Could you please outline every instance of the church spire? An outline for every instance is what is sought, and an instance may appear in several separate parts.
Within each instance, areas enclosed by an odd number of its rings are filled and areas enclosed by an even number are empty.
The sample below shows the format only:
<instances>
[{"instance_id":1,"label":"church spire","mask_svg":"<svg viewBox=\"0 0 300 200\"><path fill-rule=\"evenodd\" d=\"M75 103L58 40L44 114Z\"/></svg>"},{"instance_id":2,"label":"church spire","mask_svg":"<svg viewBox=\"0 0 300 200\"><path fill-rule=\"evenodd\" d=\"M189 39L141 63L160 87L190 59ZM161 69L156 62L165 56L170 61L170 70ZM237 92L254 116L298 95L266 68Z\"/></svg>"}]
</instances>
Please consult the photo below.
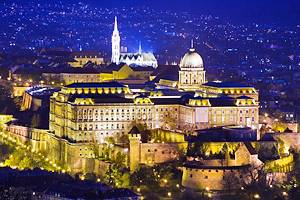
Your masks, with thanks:
<instances>
[{"instance_id":1,"label":"church spire","mask_svg":"<svg viewBox=\"0 0 300 200\"><path fill-rule=\"evenodd\" d=\"M139 54L143 53L142 52L141 40L139 43Z\"/></svg>"},{"instance_id":2,"label":"church spire","mask_svg":"<svg viewBox=\"0 0 300 200\"><path fill-rule=\"evenodd\" d=\"M117 18L115 15L114 29L114 31L118 31Z\"/></svg>"},{"instance_id":3,"label":"church spire","mask_svg":"<svg viewBox=\"0 0 300 200\"><path fill-rule=\"evenodd\" d=\"M120 37L117 24L117 18L115 15L114 28L112 36L112 55L111 60L112 62L117 64L119 63L120 55Z\"/></svg>"}]
</instances>

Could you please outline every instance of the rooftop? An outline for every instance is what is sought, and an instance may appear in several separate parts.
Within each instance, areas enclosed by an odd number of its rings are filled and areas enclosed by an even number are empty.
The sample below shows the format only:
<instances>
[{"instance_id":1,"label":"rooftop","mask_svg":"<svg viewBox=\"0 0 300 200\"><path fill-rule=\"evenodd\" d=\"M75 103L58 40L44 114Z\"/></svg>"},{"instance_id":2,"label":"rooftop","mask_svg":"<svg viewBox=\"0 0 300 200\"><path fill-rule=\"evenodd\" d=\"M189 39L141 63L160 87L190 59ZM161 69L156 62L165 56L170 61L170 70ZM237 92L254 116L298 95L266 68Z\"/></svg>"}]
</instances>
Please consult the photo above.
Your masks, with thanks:
<instances>
[{"instance_id":1,"label":"rooftop","mask_svg":"<svg viewBox=\"0 0 300 200\"><path fill-rule=\"evenodd\" d=\"M98 82L82 83L73 83L66 86L68 88L118 88L116 87L121 88L119 87L123 88L126 87L126 86L118 82L114 81L110 82Z\"/></svg>"},{"instance_id":2,"label":"rooftop","mask_svg":"<svg viewBox=\"0 0 300 200\"><path fill-rule=\"evenodd\" d=\"M204 83L203 86L215 87L222 88L248 88L251 87L245 84L240 83L228 82L206 82L208 83Z\"/></svg>"},{"instance_id":3,"label":"rooftop","mask_svg":"<svg viewBox=\"0 0 300 200\"><path fill-rule=\"evenodd\" d=\"M186 140L190 142L245 142L256 141L257 139L257 130L254 130L249 127L232 126L228 126L226 127L220 127L212 128L201 130L197 130L196 132L196 136L186 136Z\"/></svg>"},{"instance_id":4,"label":"rooftop","mask_svg":"<svg viewBox=\"0 0 300 200\"><path fill-rule=\"evenodd\" d=\"M70 102L76 102L74 101L78 98L90 98L94 100L94 103L132 103L134 102L133 99L126 98L115 94L71 94L68 100Z\"/></svg>"}]
</instances>

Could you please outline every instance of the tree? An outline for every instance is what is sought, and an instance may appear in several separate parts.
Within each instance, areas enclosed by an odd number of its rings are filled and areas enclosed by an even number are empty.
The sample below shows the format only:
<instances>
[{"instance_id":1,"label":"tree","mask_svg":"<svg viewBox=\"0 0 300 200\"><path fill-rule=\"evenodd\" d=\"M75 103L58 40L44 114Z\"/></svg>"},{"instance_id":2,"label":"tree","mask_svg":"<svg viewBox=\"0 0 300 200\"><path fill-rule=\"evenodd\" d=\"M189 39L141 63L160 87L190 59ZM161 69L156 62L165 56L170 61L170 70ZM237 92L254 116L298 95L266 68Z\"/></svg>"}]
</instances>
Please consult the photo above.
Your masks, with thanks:
<instances>
[{"instance_id":1,"label":"tree","mask_svg":"<svg viewBox=\"0 0 300 200\"><path fill-rule=\"evenodd\" d=\"M225 173L223 181L224 183L224 189L230 193L232 192L232 190L239 188L241 184L240 181L240 180L237 173Z\"/></svg>"},{"instance_id":2,"label":"tree","mask_svg":"<svg viewBox=\"0 0 300 200\"><path fill-rule=\"evenodd\" d=\"M115 144L115 140L114 137L106 137L105 140L106 143L109 144Z\"/></svg>"},{"instance_id":3,"label":"tree","mask_svg":"<svg viewBox=\"0 0 300 200\"><path fill-rule=\"evenodd\" d=\"M159 178L158 178L156 173L153 169L152 167L146 166L141 166L131 174L130 179L130 184L133 186L138 186L145 185L150 188L154 190L158 189L160 187L159 184Z\"/></svg>"},{"instance_id":4,"label":"tree","mask_svg":"<svg viewBox=\"0 0 300 200\"><path fill-rule=\"evenodd\" d=\"M275 132L280 132L280 133L284 132L287 128L287 125L281 122L277 122L273 123L272 127Z\"/></svg>"},{"instance_id":5,"label":"tree","mask_svg":"<svg viewBox=\"0 0 300 200\"><path fill-rule=\"evenodd\" d=\"M118 137L117 141L120 143L129 145L127 144L129 144L129 139L128 134L122 134Z\"/></svg>"}]
</instances>

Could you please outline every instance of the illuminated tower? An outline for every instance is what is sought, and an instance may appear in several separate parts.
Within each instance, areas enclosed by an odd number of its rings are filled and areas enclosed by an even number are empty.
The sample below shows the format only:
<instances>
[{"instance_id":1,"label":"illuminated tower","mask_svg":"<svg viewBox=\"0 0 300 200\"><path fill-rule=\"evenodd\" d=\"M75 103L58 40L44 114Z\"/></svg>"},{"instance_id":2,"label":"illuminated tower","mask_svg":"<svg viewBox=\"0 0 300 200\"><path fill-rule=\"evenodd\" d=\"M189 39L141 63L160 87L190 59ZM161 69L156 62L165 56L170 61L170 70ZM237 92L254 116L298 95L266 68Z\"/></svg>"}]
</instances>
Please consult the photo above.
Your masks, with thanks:
<instances>
[{"instance_id":1,"label":"illuminated tower","mask_svg":"<svg viewBox=\"0 0 300 200\"><path fill-rule=\"evenodd\" d=\"M114 63L119 64L120 54L120 37L117 25L117 17L115 17L114 30L112 36L112 53L111 62Z\"/></svg>"}]
</instances>

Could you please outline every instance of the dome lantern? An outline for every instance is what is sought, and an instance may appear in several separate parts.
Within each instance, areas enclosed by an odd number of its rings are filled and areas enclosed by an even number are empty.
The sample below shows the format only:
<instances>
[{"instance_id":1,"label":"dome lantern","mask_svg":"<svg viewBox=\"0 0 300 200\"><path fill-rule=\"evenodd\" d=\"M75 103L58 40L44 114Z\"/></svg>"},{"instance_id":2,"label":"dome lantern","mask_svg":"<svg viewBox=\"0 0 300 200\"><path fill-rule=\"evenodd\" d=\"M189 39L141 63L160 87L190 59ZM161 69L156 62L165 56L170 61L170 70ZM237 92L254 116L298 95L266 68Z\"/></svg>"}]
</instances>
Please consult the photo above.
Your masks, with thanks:
<instances>
[{"instance_id":1,"label":"dome lantern","mask_svg":"<svg viewBox=\"0 0 300 200\"><path fill-rule=\"evenodd\" d=\"M191 40L191 47L187 53L184 56L181 60L180 64L180 68L182 69L191 70L203 70L203 62L202 58L196 51L194 47L193 40Z\"/></svg>"}]
</instances>

